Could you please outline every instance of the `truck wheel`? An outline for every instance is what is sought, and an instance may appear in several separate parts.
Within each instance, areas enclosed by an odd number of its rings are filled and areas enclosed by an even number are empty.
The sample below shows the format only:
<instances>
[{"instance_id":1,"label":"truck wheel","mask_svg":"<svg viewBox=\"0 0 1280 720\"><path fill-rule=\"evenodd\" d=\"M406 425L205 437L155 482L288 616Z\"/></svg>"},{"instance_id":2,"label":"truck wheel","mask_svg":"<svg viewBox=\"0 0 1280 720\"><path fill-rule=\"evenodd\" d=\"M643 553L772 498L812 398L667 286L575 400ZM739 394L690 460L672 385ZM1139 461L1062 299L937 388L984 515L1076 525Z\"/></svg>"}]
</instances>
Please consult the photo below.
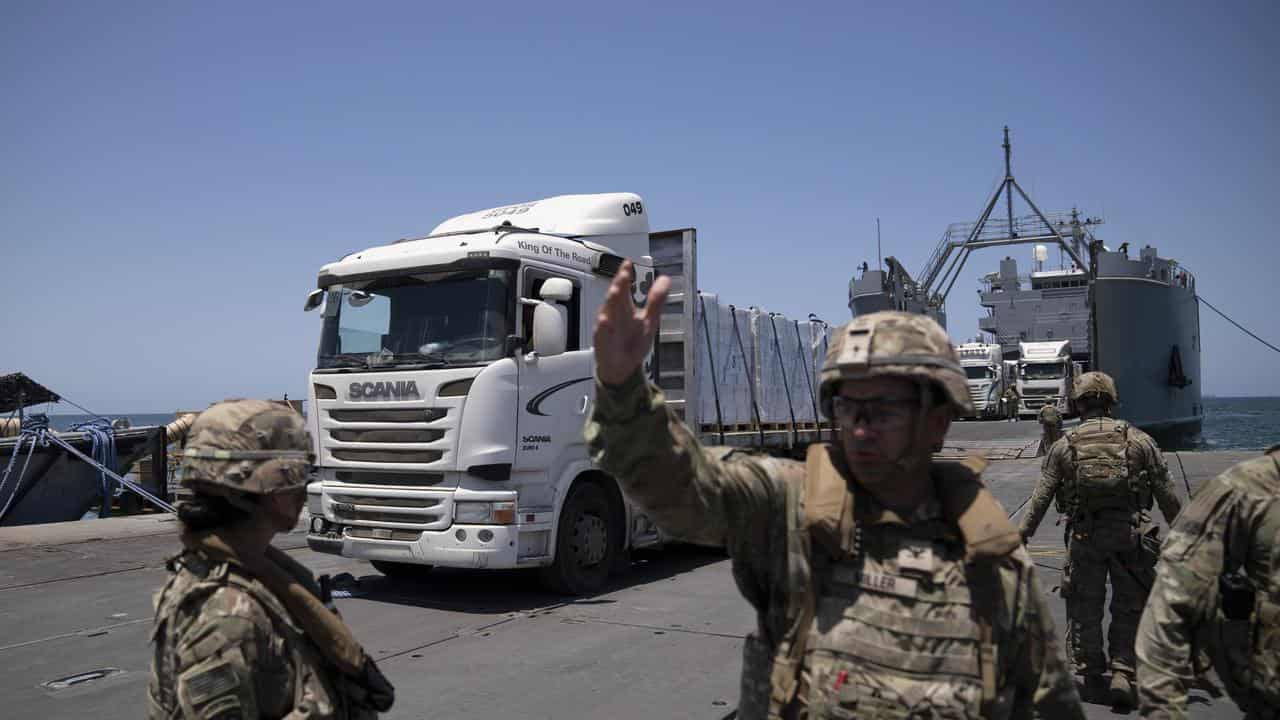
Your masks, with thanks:
<instances>
[{"instance_id":1,"label":"truck wheel","mask_svg":"<svg viewBox=\"0 0 1280 720\"><path fill-rule=\"evenodd\" d=\"M415 580L422 579L434 566L426 565L380 560L372 560L371 563L375 569L385 576L399 580Z\"/></svg>"},{"instance_id":2,"label":"truck wheel","mask_svg":"<svg viewBox=\"0 0 1280 720\"><path fill-rule=\"evenodd\" d=\"M540 571L541 580L549 589L562 594L577 595L590 594L603 588L615 564L615 558L621 544L620 529L616 524L608 496L604 489L591 481L576 484L565 502L558 525L554 563Z\"/></svg>"}]
</instances>

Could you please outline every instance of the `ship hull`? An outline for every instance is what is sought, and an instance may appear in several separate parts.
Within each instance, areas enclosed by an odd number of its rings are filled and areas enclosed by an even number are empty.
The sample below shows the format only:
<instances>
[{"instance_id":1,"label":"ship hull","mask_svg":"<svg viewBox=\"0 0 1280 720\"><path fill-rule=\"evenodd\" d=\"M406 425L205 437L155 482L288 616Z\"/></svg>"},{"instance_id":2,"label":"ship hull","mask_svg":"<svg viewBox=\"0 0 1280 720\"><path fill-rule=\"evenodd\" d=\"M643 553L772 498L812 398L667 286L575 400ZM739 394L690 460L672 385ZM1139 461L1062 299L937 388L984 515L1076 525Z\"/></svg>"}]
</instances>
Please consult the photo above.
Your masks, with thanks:
<instances>
[{"instance_id":1,"label":"ship hull","mask_svg":"<svg viewBox=\"0 0 1280 720\"><path fill-rule=\"evenodd\" d=\"M1098 277L1093 285L1096 320L1096 368L1111 375L1116 383L1120 399L1114 415L1128 421L1152 435L1164 449L1193 447L1198 441L1203 419L1198 302L1192 289L1149 279L1128 277Z\"/></svg>"}]
</instances>

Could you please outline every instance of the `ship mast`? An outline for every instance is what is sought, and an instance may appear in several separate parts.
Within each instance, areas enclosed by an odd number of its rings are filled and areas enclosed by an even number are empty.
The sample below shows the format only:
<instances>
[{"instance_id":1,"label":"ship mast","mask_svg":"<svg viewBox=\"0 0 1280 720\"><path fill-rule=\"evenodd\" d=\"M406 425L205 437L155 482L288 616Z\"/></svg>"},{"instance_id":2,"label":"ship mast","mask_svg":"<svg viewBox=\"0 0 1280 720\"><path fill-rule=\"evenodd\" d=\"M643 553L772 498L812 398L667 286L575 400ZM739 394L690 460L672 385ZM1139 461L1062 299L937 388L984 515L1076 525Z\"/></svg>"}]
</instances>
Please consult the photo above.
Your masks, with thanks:
<instances>
[{"instance_id":1,"label":"ship mast","mask_svg":"<svg viewBox=\"0 0 1280 720\"><path fill-rule=\"evenodd\" d=\"M968 258L969 253L976 249L1019 244L1054 243L1063 249L1083 271L1091 267L1085 263L1080 253L1079 239L1073 236L1070 243L1056 228L1066 225L1065 220L1053 223L1042 213L1013 176L1011 166L1011 144L1009 138L1009 128L1005 125L1003 144L1005 159L1005 176L986 204L978 220L971 224L954 224L948 228L920 276L923 293L932 307L941 308ZM1013 213L1013 198L1015 190L1034 214L1016 219ZM991 219L991 214L1003 194L1006 202L1006 217L1003 221Z\"/></svg>"}]
</instances>

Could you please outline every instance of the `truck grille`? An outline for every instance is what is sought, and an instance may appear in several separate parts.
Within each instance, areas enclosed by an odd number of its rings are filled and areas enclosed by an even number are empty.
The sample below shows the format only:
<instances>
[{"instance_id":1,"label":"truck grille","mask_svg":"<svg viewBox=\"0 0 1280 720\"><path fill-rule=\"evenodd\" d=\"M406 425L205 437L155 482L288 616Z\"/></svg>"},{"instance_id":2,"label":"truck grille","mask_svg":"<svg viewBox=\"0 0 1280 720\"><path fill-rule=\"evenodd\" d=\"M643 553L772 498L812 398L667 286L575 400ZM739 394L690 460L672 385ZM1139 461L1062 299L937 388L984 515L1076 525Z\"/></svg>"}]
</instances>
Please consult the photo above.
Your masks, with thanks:
<instances>
[{"instance_id":1,"label":"truck grille","mask_svg":"<svg viewBox=\"0 0 1280 720\"><path fill-rule=\"evenodd\" d=\"M1054 388L1026 388L1022 393L1024 397L1029 397L1036 396L1040 397L1056 395L1058 391Z\"/></svg>"},{"instance_id":2,"label":"truck grille","mask_svg":"<svg viewBox=\"0 0 1280 720\"><path fill-rule=\"evenodd\" d=\"M430 492L410 493L401 491L395 496L381 494L377 490L353 489L347 490L337 489L329 497L326 508L336 521L350 527L385 527L419 531L446 529L452 523L452 501L450 495Z\"/></svg>"},{"instance_id":3,"label":"truck grille","mask_svg":"<svg viewBox=\"0 0 1280 720\"><path fill-rule=\"evenodd\" d=\"M328 459L338 462L364 465L399 465L405 471L416 465L423 470L434 469L426 467L443 460L449 449L448 435L452 428L443 426L450 413L449 407L413 408L346 408L321 408L321 432ZM409 482L392 484L427 484Z\"/></svg>"},{"instance_id":4,"label":"truck grille","mask_svg":"<svg viewBox=\"0 0 1280 720\"><path fill-rule=\"evenodd\" d=\"M338 482L388 486L401 486L418 487L435 486L444 481L445 477L444 473L403 473L370 471L366 472L340 470L335 473L334 477Z\"/></svg>"},{"instance_id":5,"label":"truck grille","mask_svg":"<svg viewBox=\"0 0 1280 720\"><path fill-rule=\"evenodd\" d=\"M355 462L392 463L414 463L425 464L434 462L440 459L443 455L442 451L428 450L376 450L354 449L335 449L330 452L334 458L341 460Z\"/></svg>"},{"instance_id":6,"label":"truck grille","mask_svg":"<svg viewBox=\"0 0 1280 720\"><path fill-rule=\"evenodd\" d=\"M432 422L445 417L448 412L447 408L427 408L423 409L338 409L328 410L329 417L336 421L346 423L417 423Z\"/></svg>"},{"instance_id":7,"label":"truck grille","mask_svg":"<svg viewBox=\"0 0 1280 720\"><path fill-rule=\"evenodd\" d=\"M444 435L444 431L427 429L411 430L370 429L366 430L343 430L335 429L330 431L330 436L335 440L342 442L387 443L428 443L441 439Z\"/></svg>"}]
</instances>

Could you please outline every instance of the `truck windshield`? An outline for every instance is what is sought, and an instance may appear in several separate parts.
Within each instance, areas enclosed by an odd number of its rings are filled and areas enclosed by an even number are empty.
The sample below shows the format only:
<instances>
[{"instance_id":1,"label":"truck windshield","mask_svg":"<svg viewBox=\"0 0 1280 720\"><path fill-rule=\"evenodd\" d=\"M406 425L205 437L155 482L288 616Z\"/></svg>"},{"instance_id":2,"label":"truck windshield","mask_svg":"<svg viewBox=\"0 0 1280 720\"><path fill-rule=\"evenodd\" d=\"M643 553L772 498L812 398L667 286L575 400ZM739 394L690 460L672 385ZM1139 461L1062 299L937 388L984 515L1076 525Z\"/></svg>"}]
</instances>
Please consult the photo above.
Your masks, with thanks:
<instances>
[{"instance_id":1,"label":"truck windshield","mask_svg":"<svg viewBox=\"0 0 1280 720\"><path fill-rule=\"evenodd\" d=\"M484 268L422 273L346 284L327 292L317 369L484 364L502 357L506 337L513 332L514 286L511 270Z\"/></svg>"},{"instance_id":2,"label":"truck windshield","mask_svg":"<svg viewBox=\"0 0 1280 720\"><path fill-rule=\"evenodd\" d=\"M1063 363L1058 362L1056 363L1041 363L1027 364L1022 366L1022 378L1029 380L1045 380L1060 379L1065 377L1065 367Z\"/></svg>"},{"instance_id":3,"label":"truck windshield","mask_svg":"<svg viewBox=\"0 0 1280 720\"><path fill-rule=\"evenodd\" d=\"M991 379L995 376L990 366L966 366L964 369L968 379Z\"/></svg>"}]
</instances>

